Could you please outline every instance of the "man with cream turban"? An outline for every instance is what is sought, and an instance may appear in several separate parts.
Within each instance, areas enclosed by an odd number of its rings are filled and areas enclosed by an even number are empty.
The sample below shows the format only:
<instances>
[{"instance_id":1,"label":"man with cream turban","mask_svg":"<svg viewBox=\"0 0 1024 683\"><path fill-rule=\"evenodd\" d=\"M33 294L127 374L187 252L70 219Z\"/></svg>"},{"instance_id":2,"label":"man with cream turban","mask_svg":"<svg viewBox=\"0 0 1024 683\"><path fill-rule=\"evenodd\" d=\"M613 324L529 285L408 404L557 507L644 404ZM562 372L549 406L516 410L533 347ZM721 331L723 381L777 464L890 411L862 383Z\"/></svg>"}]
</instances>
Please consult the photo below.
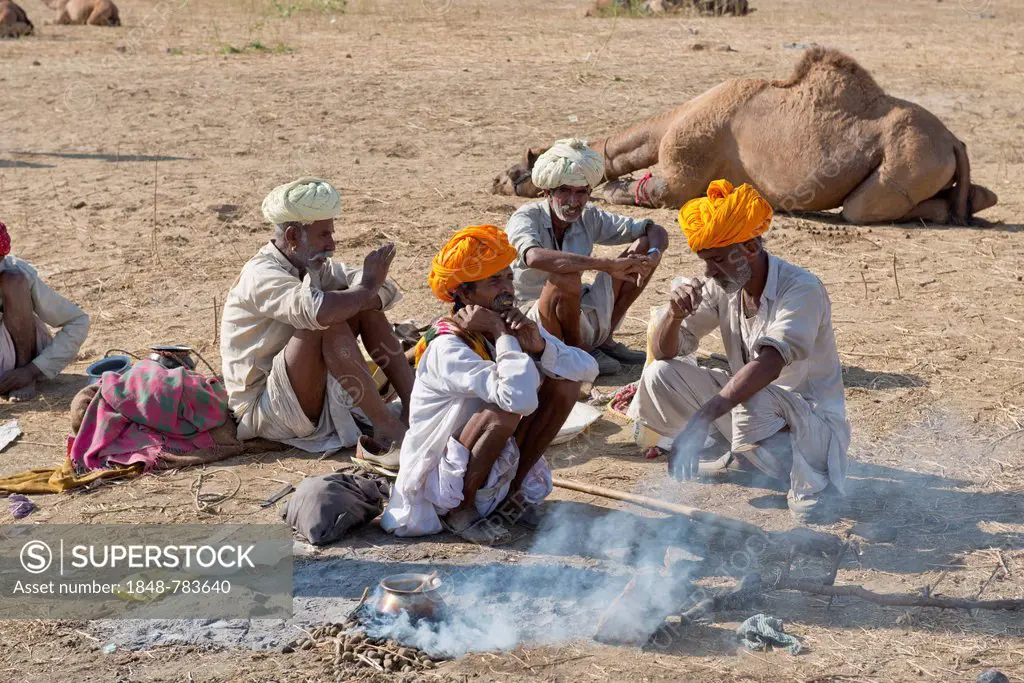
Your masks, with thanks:
<instances>
[{"instance_id":1,"label":"man with cream turban","mask_svg":"<svg viewBox=\"0 0 1024 683\"><path fill-rule=\"evenodd\" d=\"M6 226L0 221L0 395L14 402L30 400L37 395L36 381L47 378L52 379L76 358L89 330L89 317L81 308L50 288L30 264L10 254L11 239ZM57 329L56 335L51 335L48 326Z\"/></svg>"},{"instance_id":2,"label":"man with cream turban","mask_svg":"<svg viewBox=\"0 0 1024 683\"><path fill-rule=\"evenodd\" d=\"M436 533L444 528L474 543L496 544L510 539L506 524L519 523L532 527L539 523L539 504L552 490L550 469L542 456L576 403L581 383L596 379L597 364L586 352L565 345L516 309L511 265L517 254L500 228L483 224L459 230L433 259L428 283L439 300L452 305L452 313L434 323L415 348L416 379L412 393L409 430L401 448L399 474L381 522L384 529L399 536L417 536Z\"/></svg>"},{"instance_id":3,"label":"man with cream turban","mask_svg":"<svg viewBox=\"0 0 1024 683\"><path fill-rule=\"evenodd\" d=\"M843 493L850 433L845 408L842 372L832 327L830 299L823 285L816 276L763 250L761 235L771 226L772 208L754 188L718 180L709 185L707 196L690 201L680 210L679 221L690 247L705 263L705 279L676 278L666 313L656 322L650 342L655 360L644 370L629 414L669 441L673 436L668 467L673 475L689 478L698 472L719 474L754 468L778 480L789 481L789 508L800 521L823 521L827 513L826 488ZM698 367L692 358L701 338L720 330L731 371Z\"/></svg>"},{"instance_id":4,"label":"man with cream turban","mask_svg":"<svg viewBox=\"0 0 1024 683\"><path fill-rule=\"evenodd\" d=\"M221 344L224 378L231 408L238 423L238 439L262 437L314 453L355 445L361 435L356 419L373 426L373 439L383 447L400 441L404 436L413 375L384 312L401 299L396 284L386 278L396 249L389 243L370 252L359 270L331 260L335 249L334 220L340 216L341 198L333 186L318 178L304 178L274 188L261 204L265 219L274 225L274 236L243 268L225 300L222 321ZM357 337L388 378L402 401L402 417L394 415L382 401L357 342Z\"/></svg>"},{"instance_id":5,"label":"man with cream turban","mask_svg":"<svg viewBox=\"0 0 1024 683\"><path fill-rule=\"evenodd\" d=\"M612 339L626 312L647 285L668 244L667 231L652 221L612 214L588 203L592 189L603 181L604 167L602 156L579 139L560 140L537 158L532 171L532 182L543 191L544 199L521 206L508 220L506 231L519 256L514 264L516 295L528 316L565 343L589 351L598 362L601 375L618 373L622 363L641 364L645 356ZM594 245L630 245L615 258L593 257ZM585 271L597 271L592 284L583 284L582 276Z\"/></svg>"}]
</instances>

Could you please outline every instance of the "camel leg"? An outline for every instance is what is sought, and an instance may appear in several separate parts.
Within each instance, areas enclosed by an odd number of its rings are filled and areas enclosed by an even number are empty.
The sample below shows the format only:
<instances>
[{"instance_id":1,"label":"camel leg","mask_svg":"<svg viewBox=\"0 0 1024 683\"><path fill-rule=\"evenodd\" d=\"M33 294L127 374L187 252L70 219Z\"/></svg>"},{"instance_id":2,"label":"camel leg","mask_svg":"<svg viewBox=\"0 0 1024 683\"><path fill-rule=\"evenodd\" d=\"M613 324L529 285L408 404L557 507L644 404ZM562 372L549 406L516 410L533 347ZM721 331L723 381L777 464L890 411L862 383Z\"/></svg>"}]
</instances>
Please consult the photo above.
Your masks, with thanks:
<instances>
[{"instance_id":1,"label":"camel leg","mask_svg":"<svg viewBox=\"0 0 1024 683\"><path fill-rule=\"evenodd\" d=\"M604 153L605 175L606 180L613 180L636 171L648 168L658 163L659 148L662 137L661 130L647 128L629 129L625 132L591 144L592 148Z\"/></svg>"},{"instance_id":2,"label":"camel leg","mask_svg":"<svg viewBox=\"0 0 1024 683\"><path fill-rule=\"evenodd\" d=\"M602 188L601 197L604 201L613 204L644 207L649 208L662 208L664 205L663 201L668 187L666 179L657 176L651 175L636 179L619 179L608 181Z\"/></svg>"},{"instance_id":3,"label":"camel leg","mask_svg":"<svg viewBox=\"0 0 1024 683\"><path fill-rule=\"evenodd\" d=\"M884 222L898 222L905 219L912 220L919 218L941 223L948 221L948 202L944 202L946 206L946 214L942 215L935 204L930 204L933 200L917 203L896 183L882 181L882 169L876 169L844 200L841 216L848 222L856 224L864 224ZM922 215L918 216L911 215L920 205ZM886 172L887 178L892 176Z\"/></svg>"},{"instance_id":4,"label":"camel leg","mask_svg":"<svg viewBox=\"0 0 1024 683\"><path fill-rule=\"evenodd\" d=\"M100 26L108 25L110 12L109 7L95 7L86 22L87 25Z\"/></svg>"}]
</instances>

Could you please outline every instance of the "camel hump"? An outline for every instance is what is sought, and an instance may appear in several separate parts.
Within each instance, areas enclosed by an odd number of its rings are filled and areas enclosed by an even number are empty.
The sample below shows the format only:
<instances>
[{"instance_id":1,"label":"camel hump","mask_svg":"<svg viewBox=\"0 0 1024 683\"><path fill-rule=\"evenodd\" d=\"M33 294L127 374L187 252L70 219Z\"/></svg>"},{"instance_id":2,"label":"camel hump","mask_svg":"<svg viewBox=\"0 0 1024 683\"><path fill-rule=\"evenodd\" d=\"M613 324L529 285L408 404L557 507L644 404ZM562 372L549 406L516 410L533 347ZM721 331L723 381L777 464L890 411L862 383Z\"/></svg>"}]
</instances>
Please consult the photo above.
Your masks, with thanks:
<instances>
[{"instance_id":1,"label":"camel hump","mask_svg":"<svg viewBox=\"0 0 1024 683\"><path fill-rule=\"evenodd\" d=\"M821 47L814 47L805 51L789 79L785 81L776 81L771 84L776 88L789 89L797 88L809 90L820 104L831 103L834 107L852 112L869 108L887 95L867 71L856 60L837 50Z\"/></svg>"}]
</instances>

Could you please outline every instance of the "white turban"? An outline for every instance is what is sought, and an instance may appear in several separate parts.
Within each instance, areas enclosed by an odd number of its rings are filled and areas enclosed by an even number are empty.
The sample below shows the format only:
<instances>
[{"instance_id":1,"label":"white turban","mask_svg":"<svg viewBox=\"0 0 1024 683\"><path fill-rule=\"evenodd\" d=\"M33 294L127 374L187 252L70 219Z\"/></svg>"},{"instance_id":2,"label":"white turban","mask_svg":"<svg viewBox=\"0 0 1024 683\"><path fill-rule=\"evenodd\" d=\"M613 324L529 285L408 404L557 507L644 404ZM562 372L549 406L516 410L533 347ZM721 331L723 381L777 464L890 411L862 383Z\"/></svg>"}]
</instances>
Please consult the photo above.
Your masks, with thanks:
<instances>
[{"instance_id":1,"label":"white turban","mask_svg":"<svg viewBox=\"0 0 1024 683\"><path fill-rule=\"evenodd\" d=\"M532 182L540 189L554 189L563 185L596 187L604 178L604 162L602 156L588 146L585 141L573 138L560 140L537 158L532 171Z\"/></svg>"},{"instance_id":2,"label":"white turban","mask_svg":"<svg viewBox=\"0 0 1024 683\"><path fill-rule=\"evenodd\" d=\"M276 225L290 222L307 223L340 217L341 199L336 189L326 181L316 178L307 177L276 187L267 195L262 204L262 211L265 218Z\"/></svg>"}]
</instances>

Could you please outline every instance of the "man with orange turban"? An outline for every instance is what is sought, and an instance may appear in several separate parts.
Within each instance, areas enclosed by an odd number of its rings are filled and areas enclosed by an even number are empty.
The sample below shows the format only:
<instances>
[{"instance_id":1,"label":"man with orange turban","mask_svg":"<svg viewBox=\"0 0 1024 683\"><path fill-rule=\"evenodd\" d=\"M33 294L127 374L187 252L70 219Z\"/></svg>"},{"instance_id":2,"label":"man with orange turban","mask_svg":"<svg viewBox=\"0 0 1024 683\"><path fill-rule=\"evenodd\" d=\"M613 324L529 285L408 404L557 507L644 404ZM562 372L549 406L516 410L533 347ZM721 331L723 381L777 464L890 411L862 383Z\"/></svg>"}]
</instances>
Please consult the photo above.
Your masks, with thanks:
<instances>
[{"instance_id":1,"label":"man with orange turban","mask_svg":"<svg viewBox=\"0 0 1024 683\"><path fill-rule=\"evenodd\" d=\"M749 184L735 188L726 180L716 180L708 187L707 196L685 203L678 218L690 248L705 262L705 279L676 278L667 310L655 324L650 344L654 359L644 370L629 414L671 443L668 465L673 476L689 478L697 473L720 474L752 468L789 483L789 508L801 522L824 521L830 512L825 490L843 491L850 434L845 408L841 366L832 329L830 299L818 277L763 250L761 236L771 225L772 209L766 200ZM720 330L731 371L698 367L693 357L701 338Z\"/></svg>"},{"instance_id":2,"label":"man with orange turban","mask_svg":"<svg viewBox=\"0 0 1024 683\"><path fill-rule=\"evenodd\" d=\"M532 527L539 523L539 504L551 491L551 471L542 456L576 403L581 383L595 380L598 366L589 354L560 342L517 309L510 265L517 254L500 228L484 224L459 230L433 259L428 283L439 300L452 305L452 313L434 323L415 348L416 376L411 398L409 429L401 449L399 474L382 520L383 528L400 536L418 536L440 532L444 528L475 543L494 544L510 539L506 523L520 523Z\"/></svg>"}]
</instances>

